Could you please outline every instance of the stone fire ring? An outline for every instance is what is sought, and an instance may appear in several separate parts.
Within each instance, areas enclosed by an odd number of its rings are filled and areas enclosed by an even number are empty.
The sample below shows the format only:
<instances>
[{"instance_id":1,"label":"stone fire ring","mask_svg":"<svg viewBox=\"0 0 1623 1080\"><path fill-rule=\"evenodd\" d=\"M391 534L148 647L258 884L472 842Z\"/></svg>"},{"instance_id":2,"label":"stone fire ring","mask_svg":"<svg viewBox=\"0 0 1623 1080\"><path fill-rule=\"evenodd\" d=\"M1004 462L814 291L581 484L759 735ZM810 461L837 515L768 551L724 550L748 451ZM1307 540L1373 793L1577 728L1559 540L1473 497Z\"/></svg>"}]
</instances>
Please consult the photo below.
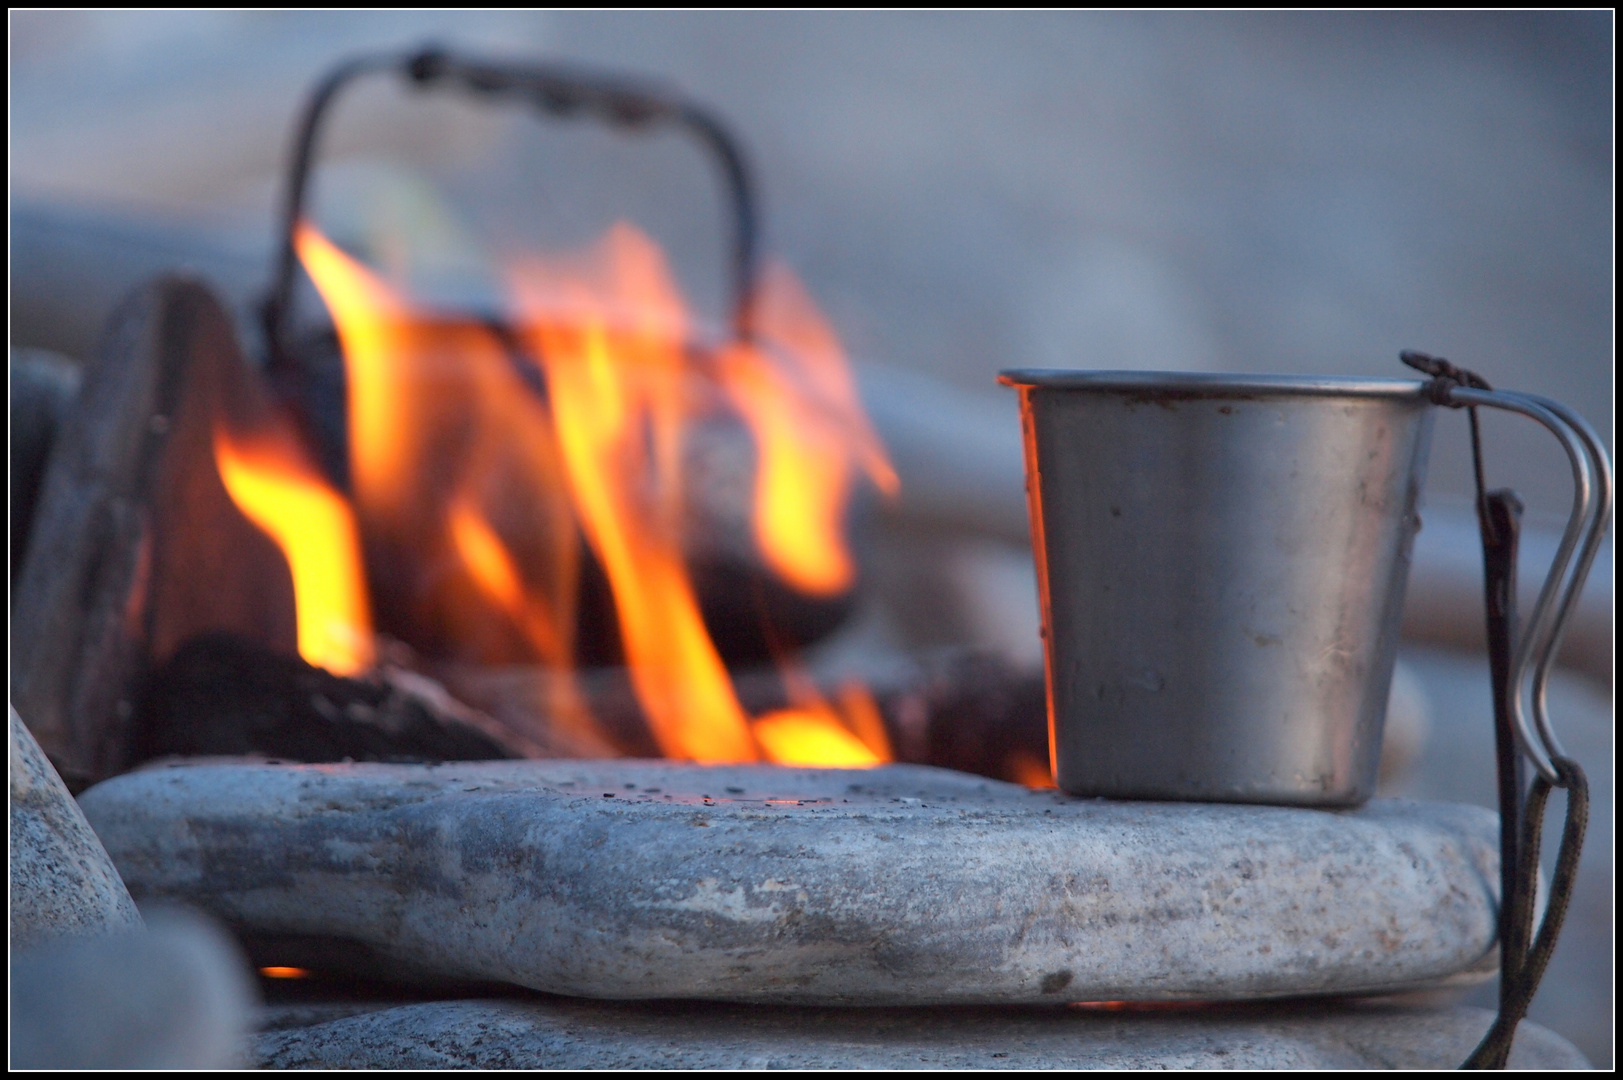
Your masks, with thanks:
<instances>
[{"instance_id":1,"label":"stone fire ring","mask_svg":"<svg viewBox=\"0 0 1623 1080\"><path fill-rule=\"evenodd\" d=\"M136 899L184 901L218 916L252 942L280 942L315 967L369 963L435 980L500 981L560 994L609 999L689 998L788 1004L895 1005L1256 998L1397 991L1488 977L1496 965L1497 822L1489 811L1464 806L1378 800L1356 811L1085 800L932 768L900 765L860 771L615 760L461 763L436 766L200 764L127 773L85 792L79 801Z\"/></svg>"}]
</instances>

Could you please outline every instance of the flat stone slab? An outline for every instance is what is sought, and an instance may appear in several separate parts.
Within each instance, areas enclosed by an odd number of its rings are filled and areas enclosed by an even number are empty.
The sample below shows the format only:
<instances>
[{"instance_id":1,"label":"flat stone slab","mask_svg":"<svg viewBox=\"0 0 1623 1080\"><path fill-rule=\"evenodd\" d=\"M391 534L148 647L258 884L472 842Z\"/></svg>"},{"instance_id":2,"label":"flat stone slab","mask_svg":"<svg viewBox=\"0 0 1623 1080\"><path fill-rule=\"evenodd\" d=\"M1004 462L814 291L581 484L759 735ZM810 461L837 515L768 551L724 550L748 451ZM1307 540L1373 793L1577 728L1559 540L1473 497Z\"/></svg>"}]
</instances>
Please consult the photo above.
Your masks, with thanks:
<instances>
[{"instance_id":1,"label":"flat stone slab","mask_svg":"<svg viewBox=\"0 0 1623 1080\"><path fill-rule=\"evenodd\" d=\"M635 1004L552 999L548 1000L464 1000L403 1005L307 1026L285 1026L272 1008L267 1019L280 1030L266 1031L251 1040L250 1063L267 1068L546 1068L550 1069L667 1068L941 1069L945 1068L1272 1069L1440 1069L1457 1067L1475 1047L1494 1019L1489 1011L1466 1007L1419 1008L1380 1004L1291 1004L1149 1011L1083 1011L1075 1008L795 1009L670 1002ZM1511 1069L1589 1069L1582 1054L1548 1029L1523 1021L1512 1046Z\"/></svg>"},{"instance_id":2,"label":"flat stone slab","mask_svg":"<svg viewBox=\"0 0 1623 1080\"><path fill-rule=\"evenodd\" d=\"M136 899L165 898L200 906L252 941L285 947L283 963L332 969L377 964L434 978L508 982L553 993L612 999L697 998L765 1003L879 1005L1248 999L1330 993L1379 993L1484 977L1494 970L1498 836L1495 815L1473 806L1378 801L1356 811L1088 800L915 765L855 771L615 760L458 763L438 766L210 764L127 773L83 793L80 802Z\"/></svg>"}]
</instances>

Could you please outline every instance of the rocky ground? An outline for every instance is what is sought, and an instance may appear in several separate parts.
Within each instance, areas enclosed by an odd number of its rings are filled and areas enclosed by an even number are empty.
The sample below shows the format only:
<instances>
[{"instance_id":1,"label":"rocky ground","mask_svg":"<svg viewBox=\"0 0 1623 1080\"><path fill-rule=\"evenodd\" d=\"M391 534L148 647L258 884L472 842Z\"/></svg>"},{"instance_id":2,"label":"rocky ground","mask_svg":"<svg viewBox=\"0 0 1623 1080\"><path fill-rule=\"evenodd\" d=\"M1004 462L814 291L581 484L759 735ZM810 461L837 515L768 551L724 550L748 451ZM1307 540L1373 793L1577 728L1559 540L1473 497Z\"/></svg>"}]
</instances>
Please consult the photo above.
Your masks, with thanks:
<instances>
[{"instance_id":1,"label":"rocky ground","mask_svg":"<svg viewBox=\"0 0 1623 1080\"><path fill-rule=\"evenodd\" d=\"M772 247L801 271L856 355L899 374L884 384L904 395L922 374L975 398L974 423L1014 429L1012 396L991 384L996 369L1022 365L1392 374L1399 347L1425 347L1480 370L1494 382L1567 400L1609 434L1613 417L1611 14L1099 15L128 13L28 12L11 18L12 192L35 205L86 206L115 224L189 229L228 254L202 268L246 296L256 287L294 110L309 82L333 60L361 48L411 46L426 40L638 70L676 81L729 117L756 156ZM448 106L408 107L385 92L366 92L340 120L329 148L338 165L323 209L339 220L357 191L408 191L425 176L474 237L577 243L628 212L664 240L700 308L719 311L719 216L711 179L688 147L664 137L641 144ZM1599 683L1558 679L1554 717L1596 784L1594 823L1568 931L1531 1014L1605 1067L1612 1065L1611 697ZM1405 659L1425 694L1432 728L1418 766L1398 793L1492 805L1491 745L1483 664L1468 654L1410 650ZM1565 467L1547 437L1515 421L1488 419L1490 482L1517 486L1537 515L1565 512ZM13 345L48 345L82 359L101 323L60 305L13 308ZM1440 422L1429 489L1437 497L1469 491L1463 420ZM38 267L13 265L14 300Z\"/></svg>"}]
</instances>

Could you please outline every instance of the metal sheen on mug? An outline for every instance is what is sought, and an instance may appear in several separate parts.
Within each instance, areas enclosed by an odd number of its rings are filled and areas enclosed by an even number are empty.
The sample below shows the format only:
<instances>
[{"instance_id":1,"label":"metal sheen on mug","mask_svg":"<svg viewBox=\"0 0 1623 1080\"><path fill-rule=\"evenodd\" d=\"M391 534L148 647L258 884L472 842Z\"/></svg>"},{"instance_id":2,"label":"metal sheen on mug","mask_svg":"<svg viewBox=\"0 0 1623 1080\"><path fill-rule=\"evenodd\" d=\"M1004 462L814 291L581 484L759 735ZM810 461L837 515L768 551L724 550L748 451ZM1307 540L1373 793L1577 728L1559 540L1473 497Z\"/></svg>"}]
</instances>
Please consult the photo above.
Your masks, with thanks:
<instances>
[{"instance_id":1,"label":"metal sheen on mug","mask_svg":"<svg viewBox=\"0 0 1623 1080\"><path fill-rule=\"evenodd\" d=\"M1340 806L1361 804L1373 793L1434 412L1416 380L1014 369L999 378L1019 391L1031 525L1044 633L1051 752L1058 787L1078 795Z\"/></svg>"}]
</instances>

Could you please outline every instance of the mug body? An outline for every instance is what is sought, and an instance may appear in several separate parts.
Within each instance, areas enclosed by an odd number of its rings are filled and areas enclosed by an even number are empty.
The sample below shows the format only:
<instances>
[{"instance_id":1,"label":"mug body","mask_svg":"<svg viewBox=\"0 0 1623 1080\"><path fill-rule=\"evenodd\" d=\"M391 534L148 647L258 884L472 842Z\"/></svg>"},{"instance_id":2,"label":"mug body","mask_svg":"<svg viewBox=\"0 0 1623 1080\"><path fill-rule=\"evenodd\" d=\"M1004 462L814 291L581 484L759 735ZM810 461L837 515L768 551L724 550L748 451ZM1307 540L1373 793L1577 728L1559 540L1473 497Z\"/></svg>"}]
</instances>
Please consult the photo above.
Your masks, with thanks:
<instances>
[{"instance_id":1,"label":"mug body","mask_svg":"<svg viewBox=\"0 0 1623 1080\"><path fill-rule=\"evenodd\" d=\"M1068 793L1108 797L1350 806L1372 796L1433 415L1418 383L1408 380L1013 370L1001 379L1019 389L1031 520L1043 621L1051 744L1057 784Z\"/></svg>"}]
</instances>

